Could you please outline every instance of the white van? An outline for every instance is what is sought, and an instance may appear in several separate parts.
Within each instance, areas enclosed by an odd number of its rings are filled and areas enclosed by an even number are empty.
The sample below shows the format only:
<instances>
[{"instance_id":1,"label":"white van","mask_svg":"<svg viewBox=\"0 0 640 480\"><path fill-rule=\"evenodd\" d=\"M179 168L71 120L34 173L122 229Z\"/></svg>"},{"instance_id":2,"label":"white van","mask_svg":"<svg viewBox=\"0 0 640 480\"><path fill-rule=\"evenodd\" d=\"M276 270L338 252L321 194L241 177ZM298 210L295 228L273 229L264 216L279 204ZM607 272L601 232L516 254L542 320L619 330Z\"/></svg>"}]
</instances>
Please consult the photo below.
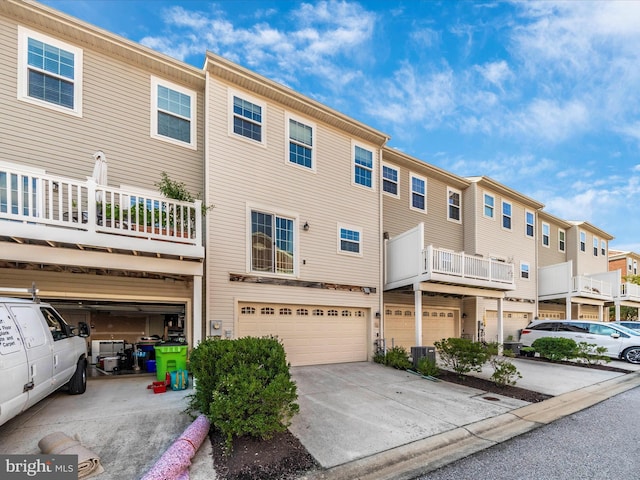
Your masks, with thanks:
<instances>
[{"instance_id":1,"label":"white van","mask_svg":"<svg viewBox=\"0 0 640 480\"><path fill-rule=\"evenodd\" d=\"M50 305L30 300L0 297L0 425L21 413L62 386L67 386L70 394L83 394L86 389L87 349L86 340L77 334ZM88 336L88 328L85 324L80 335Z\"/></svg>"},{"instance_id":2,"label":"white van","mask_svg":"<svg viewBox=\"0 0 640 480\"><path fill-rule=\"evenodd\" d=\"M536 339L544 337L557 337L573 339L577 343L584 342L606 348L605 355L613 358L622 359L634 364L640 364L640 333L616 323L610 322L587 321L577 320L537 320L532 322L521 331L520 340L523 346L531 346Z\"/></svg>"}]
</instances>

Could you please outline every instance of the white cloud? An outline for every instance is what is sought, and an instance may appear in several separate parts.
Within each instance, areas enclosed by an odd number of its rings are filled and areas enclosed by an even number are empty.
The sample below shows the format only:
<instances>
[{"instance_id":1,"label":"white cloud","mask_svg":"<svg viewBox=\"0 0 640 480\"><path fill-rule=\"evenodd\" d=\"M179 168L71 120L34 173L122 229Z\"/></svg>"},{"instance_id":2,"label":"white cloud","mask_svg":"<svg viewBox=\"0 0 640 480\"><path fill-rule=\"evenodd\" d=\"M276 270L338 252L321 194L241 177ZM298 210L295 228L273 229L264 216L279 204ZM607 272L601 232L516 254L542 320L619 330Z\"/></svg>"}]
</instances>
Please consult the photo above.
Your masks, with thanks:
<instances>
[{"instance_id":1,"label":"white cloud","mask_svg":"<svg viewBox=\"0 0 640 480\"><path fill-rule=\"evenodd\" d=\"M485 80L491 84L502 90L504 81L511 79L513 75L506 61L502 60L499 61L476 66L476 68Z\"/></svg>"},{"instance_id":2,"label":"white cloud","mask_svg":"<svg viewBox=\"0 0 640 480\"><path fill-rule=\"evenodd\" d=\"M589 112L585 105L576 100L563 103L551 100L541 99L535 99L524 110L515 114L509 119L509 123L504 126L505 130L543 139L552 142L558 142L587 129L589 122Z\"/></svg>"}]
</instances>

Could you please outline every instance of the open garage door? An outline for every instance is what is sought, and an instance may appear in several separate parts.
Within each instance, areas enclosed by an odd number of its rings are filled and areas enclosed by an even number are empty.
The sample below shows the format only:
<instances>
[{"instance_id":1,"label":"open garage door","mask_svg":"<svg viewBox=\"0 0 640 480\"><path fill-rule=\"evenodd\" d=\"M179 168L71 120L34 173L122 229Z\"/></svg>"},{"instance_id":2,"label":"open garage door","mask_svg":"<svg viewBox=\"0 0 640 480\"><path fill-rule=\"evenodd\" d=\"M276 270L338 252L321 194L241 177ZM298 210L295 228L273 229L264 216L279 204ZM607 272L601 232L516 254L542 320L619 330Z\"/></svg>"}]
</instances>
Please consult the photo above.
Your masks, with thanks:
<instances>
[{"instance_id":1,"label":"open garage door","mask_svg":"<svg viewBox=\"0 0 640 480\"><path fill-rule=\"evenodd\" d=\"M415 326L414 307L405 305L385 305L385 312L384 335L388 349L392 346L403 346L409 351L411 346L415 346ZM422 318L422 345L429 346L444 338L458 337L460 330L458 310L429 307L424 307Z\"/></svg>"},{"instance_id":2,"label":"open garage door","mask_svg":"<svg viewBox=\"0 0 640 480\"><path fill-rule=\"evenodd\" d=\"M323 306L251 303L240 303L239 308L238 331L239 337L251 336L258 337L273 335L282 340L287 356L287 361L295 366L363 361L367 361L367 321L368 311L363 309L335 306L328 307Z\"/></svg>"}]
</instances>

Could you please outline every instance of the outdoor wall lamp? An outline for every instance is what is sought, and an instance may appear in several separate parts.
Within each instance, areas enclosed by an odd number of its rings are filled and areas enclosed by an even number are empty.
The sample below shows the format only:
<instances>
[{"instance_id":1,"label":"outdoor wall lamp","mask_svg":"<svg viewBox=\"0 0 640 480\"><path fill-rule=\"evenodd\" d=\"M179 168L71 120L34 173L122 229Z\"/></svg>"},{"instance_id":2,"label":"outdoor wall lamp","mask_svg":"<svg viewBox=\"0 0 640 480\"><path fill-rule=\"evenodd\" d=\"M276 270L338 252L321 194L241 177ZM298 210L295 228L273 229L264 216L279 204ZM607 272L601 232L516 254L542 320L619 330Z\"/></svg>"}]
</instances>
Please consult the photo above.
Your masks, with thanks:
<instances>
[{"instance_id":1,"label":"outdoor wall lamp","mask_svg":"<svg viewBox=\"0 0 640 480\"><path fill-rule=\"evenodd\" d=\"M310 227L308 223L309 222L305 222L303 226L303 230L305 231L309 231Z\"/></svg>"}]
</instances>

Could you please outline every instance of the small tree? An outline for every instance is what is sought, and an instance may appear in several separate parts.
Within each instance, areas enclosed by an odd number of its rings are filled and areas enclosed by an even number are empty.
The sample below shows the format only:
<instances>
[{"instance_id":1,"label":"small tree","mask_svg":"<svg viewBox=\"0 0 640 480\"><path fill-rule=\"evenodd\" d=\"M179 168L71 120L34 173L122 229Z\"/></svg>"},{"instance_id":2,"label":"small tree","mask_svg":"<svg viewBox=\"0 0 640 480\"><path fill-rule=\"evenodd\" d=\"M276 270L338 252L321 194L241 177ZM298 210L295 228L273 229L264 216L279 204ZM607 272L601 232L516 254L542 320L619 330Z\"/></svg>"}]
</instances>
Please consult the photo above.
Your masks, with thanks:
<instances>
[{"instance_id":1,"label":"small tree","mask_svg":"<svg viewBox=\"0 0 640 480\"><path fill-rule=\"evenodd\" d=\"M599 347L595 344L590 344L586 342L579 342L577 345L576 354L576 358L581 362L591 365L595 365L603 361L607 363L611 361L610 357L606 355L607 348L602 346Z\"/></svg>"},{"instance_id":2,"label":"small tree","mask_svg":"<svg viewBox=\"0 0 640 480\"><path fill-rule=\"evenodd\" d=\"M439 353L440 359L444 365L449 367L462 378L468 373L472 371L481 371L483 365L488 361L490 354L486 346L479 342L474 342L469 339L457 338L450 338L435 342L435 347Z\"/></svg>"}]
</instances>

